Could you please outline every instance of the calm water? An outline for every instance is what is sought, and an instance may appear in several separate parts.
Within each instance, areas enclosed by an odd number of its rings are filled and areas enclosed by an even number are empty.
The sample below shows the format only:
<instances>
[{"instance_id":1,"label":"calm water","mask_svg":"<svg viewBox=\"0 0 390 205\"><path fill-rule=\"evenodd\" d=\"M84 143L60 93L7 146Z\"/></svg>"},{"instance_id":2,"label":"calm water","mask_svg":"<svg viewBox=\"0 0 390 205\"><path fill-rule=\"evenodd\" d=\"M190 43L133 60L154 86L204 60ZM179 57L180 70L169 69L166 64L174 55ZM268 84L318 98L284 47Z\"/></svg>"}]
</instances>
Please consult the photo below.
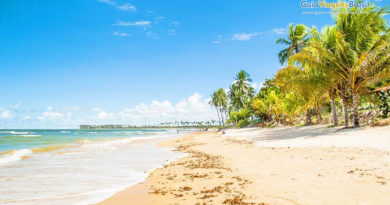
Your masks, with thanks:
<instances>
[{"instance_id":1,"label":"calm water","mask_svg":"<svg viewBox=\"0 0 390 205\"><path fill-rule=\"evenodd\" d=\"M135 129L133 130L0 130L0 204L85 204L94 203L104 199L130 185L140 182L147 176L147 172L184 155L173 152L166 148L159 148L155 146L159 139L177 136L176 130L154 129ZM151 139L145 141L134 143L134 139Z\"/></svg>"}]
</instances>

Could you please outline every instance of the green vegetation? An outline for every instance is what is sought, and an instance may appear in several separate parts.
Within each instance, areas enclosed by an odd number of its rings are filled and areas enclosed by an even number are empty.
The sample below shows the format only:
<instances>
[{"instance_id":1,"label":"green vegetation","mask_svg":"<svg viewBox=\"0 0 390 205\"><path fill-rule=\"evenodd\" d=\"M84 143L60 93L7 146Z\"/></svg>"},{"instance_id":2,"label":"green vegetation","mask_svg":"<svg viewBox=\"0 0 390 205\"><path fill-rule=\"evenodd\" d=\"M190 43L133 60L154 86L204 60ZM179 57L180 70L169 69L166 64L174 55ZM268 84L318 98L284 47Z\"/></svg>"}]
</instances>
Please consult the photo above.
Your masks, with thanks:
<instances>
[{"instance_id":1,"label":"green vegetation","mask_svg":"<svg viewBox=\"0 0 390 205\"><path fill-rule=\"evenodd\" d=\"M289 25L287 38L279 38L276 43L287 46L277 54L282 67L275 75L273 79L267 79L257 96L250 85L251 79L248 73L242 70L237 74L235 80L229 89L227 97L223 89L218 89L212 96L210 104L216 108L219 114L221 126L227 123L239 127L243 127L260 122L262 126L289 125L310 125L314 123L328 123L329 119L324 122L324 116L329 116L334 126L338 126L342 121L345 127L349 127L349 121L353 119L353 127L359 127L362 123L367 124L379 117L387 118L390 107L388 86L390 79L390 30L384 17L390 12L385 8L379 8L371 4L370 8L343 8L335 10L334 18L335 24L330 26L325 26L320 33L315 27L310 29L303 24ZM338 118L341 111L345 114L343 121Z\"/></svg>"},{"instance_id":2,"label":"green vegetation","mask_svg":"<svg viewBox=\"0 0 390 205\"><path fill-rule=\"evenodd\" d=\"M166 122L155 124L147 124L139 126L133 125L108 124L104 125L80 125L80 129L140 129L147 128L145 129L154 128L199 128L197 129L202 128L202 129L209 128L213 128L217 126L218 125L217 121L213 120L209 121L182 121Z\"/></svg>"}]
</instances>

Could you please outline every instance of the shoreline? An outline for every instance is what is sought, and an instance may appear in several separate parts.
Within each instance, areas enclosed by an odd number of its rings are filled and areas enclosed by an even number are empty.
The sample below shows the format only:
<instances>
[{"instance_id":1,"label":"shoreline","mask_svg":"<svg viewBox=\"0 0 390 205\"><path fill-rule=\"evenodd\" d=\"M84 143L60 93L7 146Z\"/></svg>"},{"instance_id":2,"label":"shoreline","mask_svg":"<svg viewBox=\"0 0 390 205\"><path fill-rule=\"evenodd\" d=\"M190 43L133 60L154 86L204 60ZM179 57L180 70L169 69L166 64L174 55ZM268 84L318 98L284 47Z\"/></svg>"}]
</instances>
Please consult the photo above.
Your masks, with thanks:
<instances>
[{"instance_id":1,"label":"shoreline","mask_svg":"<svg viewBox=\"0 0 390 205\"><path fill-rule=\"evenodd\" d=\"M172 152L167 148L159 148L155 145L162 140L178 136L175 132L169 132L153 134L139 132L135 133L103 133L101 137L88 133L70 142L66 142L62 145L52 145L44 147L25 149L29 153L23 153L14 160L1 165L0 178L0 186L1 204L12 204L16 203L31 204L44 204L50 201L51 204L86 204L97 203L107 198L129 186L142 182L148 176L148 172L185 155ZM44 133L42 138L27 138L38 143L47 139L62 137L58 132L48 134ZM19 153L17 151L10 151L2 157L11 157ZM66 133L64 137L80 136L78 134ZM35 187L40 193L30 191L29 187ZM108 135L113 138L104 137Z\"/></svg>"},{"instance_id":2,"label":"shoreline","mask_svg":"<svg viewBox=\"0 0 390 205\"><path fill-rule=\"evenodd\" d=\"M151 171L145 181L129 187L100 202L99 205L128 204L135 201L139 204L260 204L384 204L390 200L390 151L370 148L329 146L331 142L324 147L319 147L279 146L259 147L258 144L263 140L256 140L257 136L247 130L232 129L227 131L225 135L214 132L195 133L161 141L158 145L162 146L175 147L175 151L189 154L184 157ZM367 134L379 132L384 134L390 130L389 126L380 129L372 128L367 128ZM328 137L328 141L335 140L325 134L315 138ZM351 134L354 136L363 131L359 130ZM273 127L263 132L275 131ZM374 140L379 137L374 135L370 136ZM335 132L339 135L346 133L340 132ZM385 142L390 144L390 138ZM283 140L278 139L282 145ZM309 129L319 129L313 127Z\"/></svg>"}]
</instances>

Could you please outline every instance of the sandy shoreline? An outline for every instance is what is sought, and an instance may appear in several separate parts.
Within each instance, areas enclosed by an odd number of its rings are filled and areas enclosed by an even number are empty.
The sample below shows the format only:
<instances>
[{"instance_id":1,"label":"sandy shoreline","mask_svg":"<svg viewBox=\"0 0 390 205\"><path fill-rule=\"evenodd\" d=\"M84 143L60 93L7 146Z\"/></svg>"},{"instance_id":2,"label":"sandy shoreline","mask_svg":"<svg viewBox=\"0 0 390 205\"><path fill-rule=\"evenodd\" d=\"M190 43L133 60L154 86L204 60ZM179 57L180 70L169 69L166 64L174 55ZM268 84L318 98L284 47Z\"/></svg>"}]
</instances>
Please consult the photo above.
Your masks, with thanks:
<instances>
[{"instance_id":1,"label":"sandy shoreline","mask_svg":"<svg viewBox=\"0 0 390 205\"><path fill-rule=\"evenodd\" d=\"M261 139L265 136L269 136L274 132L286 128L235 130L230 130L224 135L215 132L197 133L182 137L166 140L160 143L161 146L167 146L176 147L176 151L188 153L187 156L151 172L146 181L119 192L110 198L100 203L104 205L119 204L387 204L390 200L390 150L384 149L374 149L378 140L385 149L390 143L390 127L378 128L370 128L351 132L342 130L337 130L326 133L322 131L323 127L314 127L308 128L293 128L295 134L305 132L304 137L309 143L301 139L301 134L295 139L299 141L292 141L291 132L285 132L285 138ZM370 138L374 145L365 147L339 147L336 140L346 143L350 140L355 140L349 136L358 136L354 139L362 140L366 143L365 138ZM316 143L322 143L327 142L324 147L318 147ZM287 140L291 146L284 146ZM300 146L303 142L306 146Z\"/></svg>"}]
</instances>

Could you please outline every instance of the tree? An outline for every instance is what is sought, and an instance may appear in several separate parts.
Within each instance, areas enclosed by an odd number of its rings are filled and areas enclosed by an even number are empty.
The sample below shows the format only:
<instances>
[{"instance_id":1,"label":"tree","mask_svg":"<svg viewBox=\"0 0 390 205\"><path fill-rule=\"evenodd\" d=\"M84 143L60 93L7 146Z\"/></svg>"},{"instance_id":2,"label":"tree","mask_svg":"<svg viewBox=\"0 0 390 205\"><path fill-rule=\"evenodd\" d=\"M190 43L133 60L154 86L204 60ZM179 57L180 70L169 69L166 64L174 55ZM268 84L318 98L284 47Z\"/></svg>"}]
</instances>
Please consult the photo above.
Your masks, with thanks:
<instances>
[{"instance_id":1,"label":"tree","mask_svg":"<svg viewBox=\"0 0 390 205\"><path fill-rule=\"evenodd\" d=\"M333 68L338 66L333 64L338 62L327 59L331 56L336 55L335 52L336 41L337 35L335 27L331 27L327 26L323 30L321 34L315 35L318 37L313 39L308 47L303 48L301 52L294 55L290 57L289 61L293 62L298 63L302 66L311 68L316 70L324 75L323 81L325 85L324 89L327 89L331 101L333 116L333 120L334 126L338 125L337 113L336 112L335 99L337 92L339 92L343 100L345 115L345 126L348 126L348 114L347 93L345 87L345 83L341 77L335 73Z\"/></svg>"},{"instance_id":2,"label":"tree","mask_svg":"<svg viewBox=\"0 0 390 205\"><path fill-rule=\"evenodd\" d=\"M311 109L314 108L316 112L317 116L317 122L321 121L320 109L321 105L325 102L326 97L325 93L326 93L324 82L324 75L316 70L308 68L301 68L294 66L290 66L280 69L275 76L275 81L276 85L280 86L285 92L291 92L297 94L302 99L302 107L306 108L306 125L311 125Z\"/></svg>"},{"instance_id":3,"label":"tree","mask_svg":"<svg viewBox=\"0 0 390 205\"><path fill-rule=\"evenodd\" d=\"M249 104L251 100L254 96L254 90L251 86L250 84L252 81L249 74L243 70L240 70L237 75L236 74L235 80L231 86L228 95L233 109L236 110L243 108Z\"/></svg>"},{"instance_id":4,"label":"tree","mask_svg":"<svg viewBox=\"0 0 390 205\"><path fill-rule=\"evenodd\" d=\"M220 88L212 94L211 99L209 103L212 106L216 108L218 117L219 119L220 125L224 125L225 121L225 114L227 111L227 96L225 92L222 88Z\"/></svg>"},{"instance_id":5,"label":"tree","mask_svg":"<svg viewBox=\"0 0 390 205\"><path fill-rule=\"evenodd\" d=\"M286 62L288 58L294 54L295 54L302 50L302 49L307 43L309 39L308 38L309 33L308 30L309 30L305 25L301 24L294 26L294 24L290 24L288 28L289 31L287 39L281 38L280 38L275 42L278 44L287 45L287 48L284 49L279 52L278 56L279 60L282 65Z\"/></svg>"}]
</instances>

